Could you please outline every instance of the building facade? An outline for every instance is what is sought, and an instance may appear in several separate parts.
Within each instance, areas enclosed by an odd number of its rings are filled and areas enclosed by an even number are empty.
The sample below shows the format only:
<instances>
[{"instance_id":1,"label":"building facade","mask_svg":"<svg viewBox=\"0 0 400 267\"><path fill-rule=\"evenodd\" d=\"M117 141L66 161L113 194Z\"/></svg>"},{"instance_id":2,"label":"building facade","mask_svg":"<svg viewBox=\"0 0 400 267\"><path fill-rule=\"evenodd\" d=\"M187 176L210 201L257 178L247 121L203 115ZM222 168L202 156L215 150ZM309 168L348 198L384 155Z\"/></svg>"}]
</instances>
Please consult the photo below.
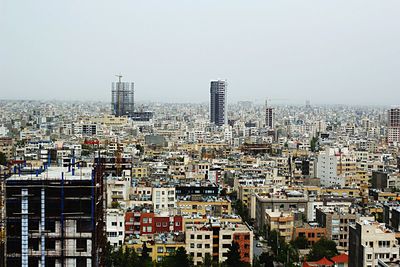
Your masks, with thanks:
<instances>
[{"instance_id":1,"label":"building facade","mask_svg":"<svg viewBox=\"0 0 400 267\"><path fill-rule=\"evenodd\" d=\"M215 81L211 81L210 90L210 122L218 126L226 125L227 123L227 82L223 80L217 80Z\"/></svg>"},{"instance_id":2,"label":"building facade","mask_svg":"<svg viewBox=\"0 0 400 267\"><path fill-rule=\"evenodd\" d=\"M112 99L111 101L112 115L115 115L116 117L125 116L132 117L134 113L134 83L124 82L121 81L122 76L118 75L119 81L112 83Z\"/></svg>"},{"instance_id":3,"label":"building facade","mask_svg":"<svg viewBox=\"0 0 400 267\"><path fill-rule=\"evenodd\" d=\"M6 266L97 266L105 263L102 254L105 244L103 209L104 211L102 184L103 178L97 174L90 168L81 168L79 175L64 168L53 168L47 169L46 167L30 171L24 168L5 180L6 226L7 235L6 242Z\"/></svg>"},{"instance_id":4,"label":"building facade","mask_svg":"<svg viewBox=\"0 0 400 267\"><path fill-rule=\"evenodd\" d=\"M400 247L396 238L395 233L388 229L382 224L376 222L366 221L361 222L357 222L355 226L350 226L350 235L349 258L349 266L356 267L367 267L382 266L377 262L380 261L386 263L395 262L399 260Z\"/></svg>"}]
</instances>

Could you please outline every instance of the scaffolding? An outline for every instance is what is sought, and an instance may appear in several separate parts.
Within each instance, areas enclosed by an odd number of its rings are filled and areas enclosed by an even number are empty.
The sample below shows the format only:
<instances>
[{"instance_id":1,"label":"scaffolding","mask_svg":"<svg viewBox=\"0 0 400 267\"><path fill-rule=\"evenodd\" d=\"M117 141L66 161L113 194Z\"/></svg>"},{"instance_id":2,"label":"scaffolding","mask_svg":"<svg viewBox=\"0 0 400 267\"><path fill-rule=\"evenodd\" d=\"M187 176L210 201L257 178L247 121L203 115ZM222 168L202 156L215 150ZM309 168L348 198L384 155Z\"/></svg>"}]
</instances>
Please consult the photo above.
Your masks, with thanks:
<instances>
[{"instance_id":1,"label":"scaffolding","mask_svg":"<svg viewBox=\"0 0 400 267\"><path fill-rule=\"evenodd\" d=\"M33 174L21 175L19 171L5 181L6 219L7 240L6 245L6 260L7 266L43 266L47 265L54 266L56 262L62 266L104 266L104 254L106 245L104 207L104 169L101 162L95 163L94 168L86 168L82 170L82 162L73 161L67 168L53 168L51 175L48 168L33 170Z\"/></svg>"},{"instance_id":2,"label":"scaffolding","mask_svg":"<svg viewBox=\"0 0 400 267\"><path fill-rule=\"evenodd\" d=\"M112 83L112 98L111 102L112 114L118 117L121 116L125 116L132 117L134 114L134 83L124 82L121 81L122 75L117 75L120 81Z\"/></svg>"}]
</instances>

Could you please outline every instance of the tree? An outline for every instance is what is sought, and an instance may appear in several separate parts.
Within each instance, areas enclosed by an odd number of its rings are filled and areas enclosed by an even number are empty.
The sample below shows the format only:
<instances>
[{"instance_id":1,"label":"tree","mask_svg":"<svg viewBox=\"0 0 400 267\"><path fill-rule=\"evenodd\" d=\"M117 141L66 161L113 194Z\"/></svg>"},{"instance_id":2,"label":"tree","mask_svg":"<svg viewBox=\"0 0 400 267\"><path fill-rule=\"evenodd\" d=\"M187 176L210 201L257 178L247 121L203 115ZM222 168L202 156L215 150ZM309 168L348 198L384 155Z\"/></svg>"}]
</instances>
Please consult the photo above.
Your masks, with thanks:
<instances>
[{"instance_id":1,"label":"tree","mask_svg":"<svg viewBox=\"0 0 400 267\"><path fill-rule=\"evenodd\" d=\"M7 165L7 159L5 154L1 152L0 153L0 165Z\"/></svg>"},{"instance_id":2,"label":"tree","mask_svg":"<svg viewBox=\"0 0 400 267\"><path fill-rule=\"evenodd\" d=\"M273 266L273 261L274 259L272 255L271 255L267 252L262 252L258 259L260 264L266 267L271 266Z\"/></svg>"},{"instance_id":3,"label":"tree","mask_svg":"<svg viewBox=\"0 0 400 267\"><path fill-rule=\"evenodd\" d=\"M240 248L238 243L234 241L232 241L232 243L227 253L227 258L225 262L226 266L231 267L243 266L243 262L241 260L240 252L239 250Z\"/></svg>"},{"instance_id":4,"label":"tree","mask_svg":"<svg viewBox=\"0 0 400 267\"><path fill-rule=\"evenodd\" d=\"M243 220L249 224L251 224L251 222L248 208L245 206L244 206L242 201L238 199L235 203L234 206L237 212L237 214L239 214Z\"/></svg>"},{"instance_id":5,"label":"tree","mask_svg":"<svg viewBox=\"0 0 400 267\"><path fill-rule=\"evenodd\" d=\"M105 266L107 267L111 267L113 264L113 251L112 247L109 242L107 242L105 252Z\"/></svg>"},{"instance_id":6,"label":"tree","mask_svg":"<svg viewBox=\"0 0 400 267\"><path fill-rule=\"evenodd\" d=\"M193 265L193 264L186 251L184 247L179 247L172 255L166 258L162 265L164 267L189 267Z\"/></svg>"},{"instance_id":7,"label":"tree","mask_svg":"<svg viewBox=\"0 0 400 267\"><path fill-rule=\"evenodd\" d=\"M314 244L307 258L310 261L317 261L323 258L324 257L328 258L332 258L334 256L339 254L334 241L326 239L327 238L321 238L320 240L315 243Z\"/></svg>"},{"instance_id":8,"label":"tree","mask_svg":"<svg viewBox=\"0 0 400 267\"><path fill-rule=\"evenodd\" d=\"M298 257L299 259L297 248L287 243L286 243L284 238L280 236L279 232L275 230L273 230L269 232L267 242L268 240L268 244L271 246L274 256L274 260L279 262L288 264L288 266L297 262L298 262Z\"/></svg>"},{"instance_id":9,"label":"tree","mask_svg":"<svg viewBox=\"0 0 400 267\"><path fill-rule=\"evenodd\" d=\"M310 141L310 148L311 152L316 152L317 149L318 139L317 137L313 137Z\"/></svg>"},{"instance_id":10,"label":"tree","mask_svg":"<svg viewBox=\"0 0 400 267\"><path fill-rule=\"evenodd\" d=\"M121 247L120 247L116 250L114 250L110 243L107 243L106 247L105 264L106 267L130 267L141 266L140 263L138 256L134 250L135 249L126 248L125 250Z\"/></svg>"},{"instance_id":11,"label":"tree","mask_svg":"<svg viewBox=\"0 0 400 267\"><path fill-rule=\"evenodd\" d=\"M304 236L298 236L292 243L294 244L292 245L298 249L307 249L308 247L308 239Z\"/></svg>"},{"instance_id":12,"label":"tree","mask_svg":"<svg viewBox=\"0 0 400 267\"><path fill-rule=\"evenodd\" d=\"M142 248L141 259L144 262L148 261L149 257L149 249L147 247L146 242L143 242Z\"/></svg>"},{"instance_id":13,"label":"tree","mask_svg":"<svg viewBox=\"0 0 400 267\"><path fill-rule=\"evenodd\" d=\"M211 267L212 265L212 259L210 254L208 253L207 252L203 260L203 266L206 267Z\"/></svg>"}]
</instances>

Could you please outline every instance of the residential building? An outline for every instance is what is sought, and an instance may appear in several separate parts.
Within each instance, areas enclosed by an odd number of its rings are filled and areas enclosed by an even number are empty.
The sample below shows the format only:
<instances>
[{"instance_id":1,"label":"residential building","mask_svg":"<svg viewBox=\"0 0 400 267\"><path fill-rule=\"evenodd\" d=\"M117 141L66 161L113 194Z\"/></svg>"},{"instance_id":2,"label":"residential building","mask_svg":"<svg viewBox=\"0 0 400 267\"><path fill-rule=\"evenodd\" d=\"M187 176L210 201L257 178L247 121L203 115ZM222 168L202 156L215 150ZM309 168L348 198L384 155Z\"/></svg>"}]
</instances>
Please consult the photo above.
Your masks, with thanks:
<instances>
[{"instance_id":1,"label":"residential building","mask_svg":"<svg viewBox=\"0 0 400 267\"><path fill-rule=\"evenodd\" d=\"M365 221L357 222L354 226L350 226L349 253L349 266L356 267L371 267L378 266L378 260L382 261L386 263L394 262L399 260L400 247L396 238L396 234L383 225L376 222L364 220Z\"/></svg>"}]
</instances>

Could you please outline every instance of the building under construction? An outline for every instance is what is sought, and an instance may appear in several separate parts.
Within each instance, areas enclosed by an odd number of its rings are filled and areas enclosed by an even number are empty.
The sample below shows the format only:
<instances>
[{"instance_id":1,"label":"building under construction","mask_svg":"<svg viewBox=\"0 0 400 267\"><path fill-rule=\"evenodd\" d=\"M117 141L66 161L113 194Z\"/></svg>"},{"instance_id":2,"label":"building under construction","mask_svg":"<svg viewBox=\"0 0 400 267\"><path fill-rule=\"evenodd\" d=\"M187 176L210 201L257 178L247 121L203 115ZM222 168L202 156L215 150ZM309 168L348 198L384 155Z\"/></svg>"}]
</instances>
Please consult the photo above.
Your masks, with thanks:
<instances>
[{"instance_id":1,"label":"building under construction","mask_svg":"<svg viewBox=\"0 0 400 267\"><path fill-rule=\"evenodd\" d=\"M47 168L46 165L39 168L17 166L12 170L13 174L5 180L6 240L5 252L6 266L104 266L104 251L106 244L104 214L104 205L103 168L101 164L97 164L94 168L81 167L82 163L74 163L66 167L53 167Z\"/></svg>"},{"instance_id":2,"label":"building under construction","mask_svg":"<svg viewBox=\"0 0 400 267\"><path fill-rule=\"evenodd\" d=\"M121 75L117 75L118 78L118 82L112 82L112 100L111 102L112 114L118 117L125 116L132 117L134 112L134 83L124 82L121 81L122 77Z\"/></svg>"}]
</instances>

